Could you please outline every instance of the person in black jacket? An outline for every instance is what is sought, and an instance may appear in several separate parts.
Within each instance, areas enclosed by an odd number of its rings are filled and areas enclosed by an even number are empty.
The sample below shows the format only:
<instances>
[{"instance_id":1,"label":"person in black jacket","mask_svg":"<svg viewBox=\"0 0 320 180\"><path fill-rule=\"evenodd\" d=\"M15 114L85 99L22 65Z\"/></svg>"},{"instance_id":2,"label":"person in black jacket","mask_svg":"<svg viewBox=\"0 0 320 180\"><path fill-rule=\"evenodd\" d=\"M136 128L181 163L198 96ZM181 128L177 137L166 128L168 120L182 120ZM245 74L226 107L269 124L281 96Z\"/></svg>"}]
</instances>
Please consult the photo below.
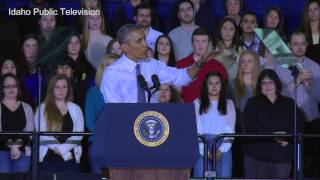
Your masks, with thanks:
<instances>
[{"instance_id":1,"label":"person in black jacket","mask_svg":"<svg viewBox=\"0 0 320 180\"><path fill-rule=\"evenodd\" d=\"M256 92L256 96L249 99L245 107L243 115L244 127L246 133L261 134L291 134L294 130L294 100L288 97L283 96L280 94L282 90L281 83L275 71L269 69L265 69L260 74L257 81ZM251 138L243 145L244 155L245 178L288 178L290 174L293 157L293 147L291 143L291 139L277 138L268 139L266 138ZM300 111L298 108L297 117L299 132L301 129L302 116Z\"/></svg>"}]
</instances>

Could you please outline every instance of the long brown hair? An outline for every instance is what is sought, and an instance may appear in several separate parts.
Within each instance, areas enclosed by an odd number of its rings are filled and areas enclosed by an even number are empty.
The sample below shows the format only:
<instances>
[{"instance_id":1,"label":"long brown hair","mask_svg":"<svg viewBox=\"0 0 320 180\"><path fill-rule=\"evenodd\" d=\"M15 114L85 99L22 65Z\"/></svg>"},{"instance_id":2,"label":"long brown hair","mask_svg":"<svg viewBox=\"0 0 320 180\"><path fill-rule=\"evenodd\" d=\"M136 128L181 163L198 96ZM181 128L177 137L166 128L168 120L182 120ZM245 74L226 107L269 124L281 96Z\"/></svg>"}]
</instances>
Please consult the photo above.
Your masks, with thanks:
<instances>
[{"instance_id":1,"label":"long brown hair","mask_svg":"<svg viewBox=\"0 0 320 180\"><path fill-rule=\"evenodd\" d=\"M46 119L48 128L48 131L61 131L62 126L63 116L57 107L54 95L54 89L58 80L64 80L67 82L68 90L67 95L65 99L66 103L68 101L72 101L73 96L71 84L66 76L62 75L54 75L50 80L48 85L46 97L44 101L45 107L44 111L44 115Z\"/></svg>"},{"instance_id":2,"label":"long brown hair","mask_svg":"<svg viewBox=\"0 0 320 180\"><path fill-rule=\"evenodd\" d=\"M245 86L243 78L243 73L241 67L241 62L242 58L246 55L249 55L253 57L255 65L254 65L252 77L252 86L253 92L255 92L256 82L257 82L257 78L260 72L259 57L254 51L250 50L244 50L241 54L239 58L238 68L237 75L235 81L235 85L236 99L238 100L244 95L245 91Z\"/></svg>"},{"instance_id":3,"label":"long brown hair","mask_svg":"<svg viewBox=\"0 0 320 180\"><path fill-rule=\"evenodd\" d=\"M312 39L312 33L310 25L309 14L308 16L308 11L310 4L315 3L319 5L317 6L320 6L320 2L316 0L309 0L306 4L304 8L303 14L302 17L301 25L300 26L300 30L305 33L307 39L309 43L313 44ZM319 17L318 27L318 31L320 34L320 19Z\"/></svg>"}]
</instances>

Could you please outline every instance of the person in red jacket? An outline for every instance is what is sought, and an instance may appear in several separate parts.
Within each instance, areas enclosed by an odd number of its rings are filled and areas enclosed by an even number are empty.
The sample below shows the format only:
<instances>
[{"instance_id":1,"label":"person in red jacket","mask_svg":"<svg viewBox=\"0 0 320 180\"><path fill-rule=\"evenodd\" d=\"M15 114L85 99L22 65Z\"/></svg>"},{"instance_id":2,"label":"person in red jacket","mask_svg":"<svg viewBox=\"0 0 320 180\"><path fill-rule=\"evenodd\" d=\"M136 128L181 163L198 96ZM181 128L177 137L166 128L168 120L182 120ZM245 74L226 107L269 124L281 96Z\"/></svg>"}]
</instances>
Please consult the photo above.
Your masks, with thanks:
<instances>
[{"instance_id":1,"label":"person in red jacket","mask_svg":"<svg viewBox=\"0 0 320 180\"><path fill-rule=\"evenodd\" d=\"M221 63L216 60L212 58L212 59L208 60L205 64L203 64L196 78L188 85L183 87L182 89L181 96L185 103L186 102L193 102L195 99L199 97L201 85L206 75L210 72L215 71L219 72L222 76L224 80L228 81L228 77L226 71L224 67ZM209 53L209 49L210 37L207 30L203 28L197 28L193 33L192 35L192 39L193 53L186 57L178 61L177 60L176 67L179 68L183 68L191 66L196 62L202 58L207 57Z\"/></svg>"}]
</instances>

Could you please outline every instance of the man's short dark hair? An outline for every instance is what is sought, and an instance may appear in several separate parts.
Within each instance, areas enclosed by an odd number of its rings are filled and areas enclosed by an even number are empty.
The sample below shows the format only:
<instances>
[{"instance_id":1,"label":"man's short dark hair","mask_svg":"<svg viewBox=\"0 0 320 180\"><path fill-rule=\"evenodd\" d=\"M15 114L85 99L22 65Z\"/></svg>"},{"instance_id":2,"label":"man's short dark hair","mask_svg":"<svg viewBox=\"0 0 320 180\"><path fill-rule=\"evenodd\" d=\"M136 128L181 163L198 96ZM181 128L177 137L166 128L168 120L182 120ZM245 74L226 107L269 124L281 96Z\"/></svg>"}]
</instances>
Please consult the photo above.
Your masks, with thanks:
<instances>
[{"instance_id":1,"label":"man's short dark hair","mask_svg":"<svg viewBox=\"0 0 320 180\"><path fill-rule=\"evenodd\" d=\"M193 37L196 36L207 35L210 42L210 38L211 40L208 30L206 28L198 27L200 28L195 29L193 33L192 34L192 43L193 41Z\"/></svg>"},{"instance_id":2,"label":"man's short dark hair","mask_svg":"<svg viewBox=\"0 0 320 180\"><path fill-rule=\"evenodd\" d=\"M128 42L128 35L134 31L142 29L137 25L135 24L125 24L127 25L123 25L119 30L117 34L117 39L120 45Z\"/></svg>"},{"instance_id":3,"label":"man's short dark hair","mask_svg":"<svg viewBox=\"0 0 320 180\"><path fill-rule=\"evenodd\" d=\"M152 15L152 7L147 3L141 3L137 5L134 10L134 16L137 16L138 15L138 11L142 9L149 9Z\"/></svg>"},{"instance_id":4,"label":"man's short dark hair","mask_svg":"<svg viewBox=\"0 0 320 180\"><path fill-rule=\"evenodd\" d=\"M252 11L246 11L241 17L241 24L242 22L244 17L248 15L254 16L258 24L258 19L256 14Z\"/></svg>"},{"instance_id":5,"label":"man's short dark hair","mask_svg":"<svg viewBox=\"0 0 320 180\"><path fill-rule=\"evenodd\" d=\"M185 3L189 3L194 11L194 5L192 1L190 0L180 0L177 5L176 8L176 14L180 13L179 12L179 8L181 4Z\"/></svg>"}]
</instances>

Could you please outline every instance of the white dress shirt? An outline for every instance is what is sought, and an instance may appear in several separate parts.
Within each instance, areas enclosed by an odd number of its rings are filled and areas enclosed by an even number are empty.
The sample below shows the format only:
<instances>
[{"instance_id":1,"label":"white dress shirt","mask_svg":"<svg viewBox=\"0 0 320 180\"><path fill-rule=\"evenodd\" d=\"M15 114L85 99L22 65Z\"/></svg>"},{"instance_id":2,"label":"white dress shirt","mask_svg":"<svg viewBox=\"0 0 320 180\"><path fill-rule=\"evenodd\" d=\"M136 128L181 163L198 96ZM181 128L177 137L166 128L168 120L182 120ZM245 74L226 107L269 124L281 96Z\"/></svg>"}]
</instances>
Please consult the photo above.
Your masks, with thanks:
<instances>
[{"instance_id":1,"label":"white dress shirt","mask_svg":"<svg viewBox=\"0 0 320 180\"><path fill-rule=\"evenodd\" d=\"M104 98L104 102L119 103L137 103L137 83L136 70L135 68L137 63L135 61L131 60L124 54L110 66L106 68L103 75L100 89ZM141 60L139 61L141 72L150 88L153 84L151 78L151 76L154 74L158 75L161 84L167 83L172 84L179 86L186 85L192 81L187 72L187 69L179 69L172 67L168 66L162 62L154 59L148 59L146 60ZM151 102L158 102L158 98L156 94L151 97ZM145 94L147 98L147 93L145 93Z\"/></svg>"},{"instance_id":2,"label":"white dress shirt","mask_svg":"<svg viewBox=\"0 0 320 180\"><path fill-rule=\"evenodd\" d=\"M149 47L154 51L155 50L155 46L156 40L159 39L157 38L163 34L163 33L160 32L155 30L151 27L149 29L148 35L146 37L146 41Z\"/></svg>"}]
</instances>

